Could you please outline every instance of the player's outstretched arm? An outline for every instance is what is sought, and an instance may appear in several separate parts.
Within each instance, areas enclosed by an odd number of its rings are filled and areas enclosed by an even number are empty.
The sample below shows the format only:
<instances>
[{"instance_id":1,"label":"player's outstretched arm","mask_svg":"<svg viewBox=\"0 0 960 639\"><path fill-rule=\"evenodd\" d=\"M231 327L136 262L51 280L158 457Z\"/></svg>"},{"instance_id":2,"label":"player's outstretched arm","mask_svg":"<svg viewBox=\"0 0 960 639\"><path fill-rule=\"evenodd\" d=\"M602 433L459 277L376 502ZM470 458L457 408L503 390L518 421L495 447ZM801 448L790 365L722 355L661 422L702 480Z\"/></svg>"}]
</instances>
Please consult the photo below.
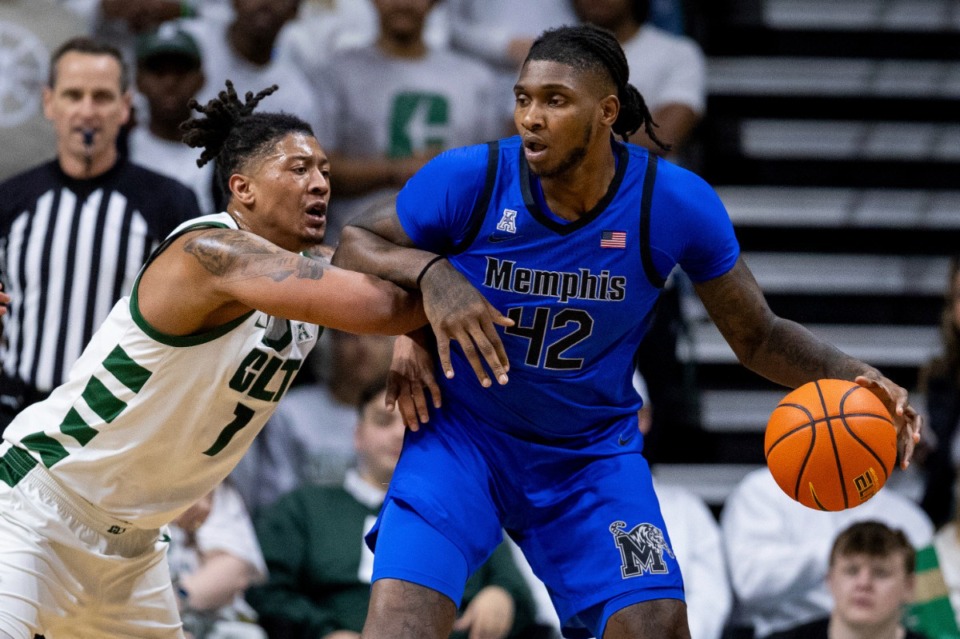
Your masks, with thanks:
<instances>
[{"instance_id":1,"label":"player's outstretched arm","mask_svg":"<svg viewBox=\"0 0 960 639\"><path fill-rule=\"evenodd\" d=\"M146 319L157 329L175 335L188 334L221 325L254 308L275 316L304 321L355 333L403 334L425 324L426 319L418 295L379 278L334 267L321 260L308 258L282 249L255 234L237 230L217 228L188 233L168 247L150 266L142 277L139 292L140 309Z\"/></svg>"},{"instance_id":2,"label":"player's outstretched arm","mask_svg":"<svg viewBox=\"0 0 960 639\"><path fill-rule=\"evenodd\" d=\"M795 322L778 317L770 309L759 286L741 257L729 272L717 278L694 285L710 316L738 358L746 367L771 380L792 388L816 379L829 378L854 380L874 392L887 405L898 427L901 465L906 469L920 435L921 417L909 403L907 391L867 364L844 353Z\"/></svg>"},{"instance_id":3,"label":"player's outstretched arm","mask_svg":"<svg viewBox=\"0 0 960 639\"><path fill-rule=\"evenodd\" d=\"M450 379L454 374L450 354L450 341L458 342L477 377L484 386L490 386L492 382L484 364L489 367L499 384L506 384L509 363L495 325L509 326L514 323L499 312L448 262L435 254L415 248L402 227L392 205L371 211L344 228L332 263L350 269L373 274L408 288L419 288L423 296L424 310L436 337L438 354L444 374Z\"/></svg>"}]
</instances>

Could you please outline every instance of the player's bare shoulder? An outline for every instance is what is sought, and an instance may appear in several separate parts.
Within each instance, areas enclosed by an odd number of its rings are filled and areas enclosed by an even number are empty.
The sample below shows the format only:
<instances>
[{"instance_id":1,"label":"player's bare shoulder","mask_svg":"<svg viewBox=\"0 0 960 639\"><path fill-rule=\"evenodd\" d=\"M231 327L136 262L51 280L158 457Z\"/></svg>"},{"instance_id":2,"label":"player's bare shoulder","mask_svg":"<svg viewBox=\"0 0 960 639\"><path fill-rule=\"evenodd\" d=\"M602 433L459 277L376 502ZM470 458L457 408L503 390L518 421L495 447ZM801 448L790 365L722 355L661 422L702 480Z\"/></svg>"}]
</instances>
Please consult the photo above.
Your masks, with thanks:
<instances>
[{"instance_id":1,"label":"player's bare shoulder","mask_svg":"<svg viewBox=\"0 0 960 639\"><path fill-rule=\"evenodd\" d=\"M287 251L256 235L242 230L217 228L200 231L191 234L182 241L182 249L210 274L231 281L245 280L260 277L267 277L278 282L290 278L318 280L322 278L327 260L313 259Z\"/></svg>"}]
</instances>

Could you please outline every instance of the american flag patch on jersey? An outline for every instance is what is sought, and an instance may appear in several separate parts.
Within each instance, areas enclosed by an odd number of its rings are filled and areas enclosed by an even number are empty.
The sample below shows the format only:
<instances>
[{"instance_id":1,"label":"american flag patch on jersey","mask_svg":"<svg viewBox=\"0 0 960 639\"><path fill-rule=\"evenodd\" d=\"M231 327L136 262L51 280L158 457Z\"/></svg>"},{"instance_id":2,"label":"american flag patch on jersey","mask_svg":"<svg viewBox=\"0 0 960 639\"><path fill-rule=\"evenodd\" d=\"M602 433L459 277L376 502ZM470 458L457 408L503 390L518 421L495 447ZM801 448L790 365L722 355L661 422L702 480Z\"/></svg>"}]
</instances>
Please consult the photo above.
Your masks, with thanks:
<instances>
[{"instance_id":1,"label":"american flag patch on jersey","mask_svg":"<svg viewBox=\"0 0 960 639\"><path fill-rule=\"evenodd\" d=\"M626 246L627 233L623 231L602 231L601 235L600 244L600 248L611 248L624 249Z\"/></svg>"}]
</instances>

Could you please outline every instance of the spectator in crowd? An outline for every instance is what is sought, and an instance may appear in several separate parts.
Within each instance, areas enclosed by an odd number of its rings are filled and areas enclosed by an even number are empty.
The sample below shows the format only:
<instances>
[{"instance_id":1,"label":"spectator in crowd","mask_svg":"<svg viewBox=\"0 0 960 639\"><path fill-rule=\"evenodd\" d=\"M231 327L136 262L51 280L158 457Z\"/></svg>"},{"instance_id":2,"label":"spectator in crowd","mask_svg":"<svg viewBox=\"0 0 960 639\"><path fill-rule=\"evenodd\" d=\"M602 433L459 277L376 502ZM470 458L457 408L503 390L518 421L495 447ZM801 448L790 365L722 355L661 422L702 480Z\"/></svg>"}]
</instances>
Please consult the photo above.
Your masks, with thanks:
<instances>
[{"instance_id":1,"label":"spectator in crowd","mask_svg":"<svg viewBox=\"0 0 960 639\"><path fill-rule=\"evenodd\" d=\"M185 630L192 639L265 639L266 633L252 621L256 615L243 598L245 591L252 585L266 580L266 567L250 518L239 495L228 482L218 486L177 518L170 526L170 544L167 556Z\"/></svg>"},{"instance_id":2,"label":"spectator in crowd","mask_svg":"<svg viewBox=\"0 0 960 639\"><path fill-rule=\"evenodd\" d=\"M922 461L925 472L925 487L921 505L938 528L949 521L957 505L955 490L956 469L960 462L960 381L960 257L955 257L951 263L940 325L941 352L921 369L919 395L925 398L926 414L924 441L926 454Z\"/></svg>"},{"instance_id":3,"label":"spectator in crowd","mask_svg":"<svg viewBox=\"0 0 960 639\"><path fill-rule=\"evenodd\" d=\"M58 0L85 21L87 32L102 41L108 42L120 50L126 62L133 68L135 63L134 41L137 36L155 30L160 24L174 19L199 16L221 20L229 19L232 14L231 0Z\"/></svg>"},{"instance_id":4,"label":"spectator in crowd","mask_svg":"<svg viewBox=\"0 0 960 639\"><path fill-rule=\"evenodd\" d=\"M851 525L837 535L829 555L826 583L832 597L832 606L828 616L771 635L769 639L927 639L925 635L906 629L902 623L903 611L914 595L916 550L902 531L877 521L861 521Z\"/></svg>"},{"instance_id":5,"label":"spectator in crowd","mask_svg":"<svg viewBox=\"0 0 960 639\"><path fill-rule=\"evenodd\" d=\"M915 549L931 543L934 530L930 520L917 504L887 486L868 501L850 510L830 512L812 510L791 499L778 487L768 469L764 467L748 474L725 501L721 516L721 528L736 604L734 615L736 623L752 627L758 638L768 637L772 633L828 615L831 609L831 598L825 580L829 563L831 543L838 533L855 522L874 520L902 529Z\"/></svg>"},{"instance_id":6,"label":"spectator in crowd","mask_svg":"<svg viewBox=\"0 0 960 639\"><path fill-rule=\"evenodd\" d=\"M66 379L65 375L117 300L127 292L148 254L179 223L200 214L196 199L187 186L128 161L117 149L117 136L129 117L131 98L127 73L117 50L83 36L64 42L51 57L49 82L43 93L44 115L51 121L57 137L56 158L0 183L0 273L12 300L3 328L4 341L0 348L0 430L26 406L41 399Z\"/></svg>"},{"instance_id":7,"label":"spectator in crowd","mask_svg":"<svg viewBox=\"0 0 960 639\"><path fill-rule=\"evenodd\" d=\"M57 142L55 134L42 112L42 94L49 75L49 63L52 51L69 38L87 33L84 22L56 0L6 0L0 3L0 56L3 80L0 84L0 148L4 149L0 157L0 182L26 169L39 158L46 157Z\"/></svg>"},{"instance_id":8,"label":"spectator in crowd","mask_svg":"<svg viewBox=\"0 0 960 639\"><path fill-rule=\"evenodd\" d=\"M151 166L156 171L178 180L190 187L196 196L203 214L218 212L221 208L214 203L213 167L209 164L197 168L195 150L182 143L179 125L190 117L189 102L204 84L204 79L199 50L194 39L172 22L162 24L158 30L138 37L136 47L137 64L136 85L139 92L146 100L147 112L129 134L128 147L131 160L137 163Z\"/></svg>"},{"instance_id":9,"label":"spectator in crowd","mask_svg":"<svg viewBox=\"0 0 960 639\"><path fill-rule=\"evenodd\" d=\"M295 17L301 0L233 0L233 12L229 20L225 20L219 15L203 15L182 21L181 27L192 35L199 45L206 82L197 99L202 103L216 96L226 79L230 79L240 95L273 84L280 87L273 97L277 110L297 115L309 123L319 136L326 124L319 115L312 87L301 70L281 59L276 50L278 36L282 28Z\"/></svg>"},{"instance_id":10,"label":"spectator in crowd","mask_svg":"<svg viewBox=\"0 0 960 639\"><path fill-rule=\"evenodd\" d=\"M514 98L513 88L519 70L536 36L548 28L575 23L577 19L568 0L447 0L451 44L454 48L485 62L493 68L496 74L495 98L490 107L498 121L498 135L513 135L516 131L513 124Z\"/></svg>"},{"instance_id":11,"label":"spectator in crowd","mask_svg":"<svg viewBox=\"0 0 960 639\"><path fill-rule=\"evenodd\" d=\"M954 614L957 627L960 628L960 509L955 509L952 520L940 528L936 533L933 543L941 574L948 591L948 598ZM960 484L955 488L960 491Z\"/></svg>"},{"instance_id":12,"label":"spectator in crowd","mask_svg":"<svg viewBox=\"0 0 960 639\"><path fill-rule=\"evenodd\" d=\"M630 68L630 82L635 85L644 99L657 125L657 137L671 146L672 156L676 156L703 115L706 102L706 63L704 53L696 42L685 36L676 35L660 29L649 22L650 0L570 0L579 19L607 29L613 32L622 46ZM664 152L642 129L631 136L630 141L644 146L656 153Z\"/></svg>"},{"instance_id":13,"label":"spectator in crowd","mask_svg":"<svg viewBox=\"0 0 960 639\"><path fill-rule=\"evenodd\" d=\"M356 467L349 471L341 487L303 486L284 496L256 517L256 530L271 574L266 584L250 590L248 597L272 637L280 638L359 639L369 603L372 555L362 539L376 518L400 454L405 429L400 413L385 408L386 386L383 377L361 393L355 431ZM505 543L500 545L488 561L469 579L454 636L488 637L492 639L525 637L533 618L533 601Z\"/></svg>"},{"instance_id":14,"label":"spectator in crowd","mask_svg":"<svg viewBox=\"0 0 960 639\"><path fill-rule=\"evenodd\" d=\"M328 63L332 54L338 50L368 46L374 43L379 33L379 21L373 0L303 0L297 17L282 30L278 42L279 54L303 70L308 77L312 77ZM438 2L428 15L424 29L424 39L432 49L449 47L449 28L445 2Z\"/></svg>"},{"instance_id":15,"label":"spectator in crowd","mask_svg":"<svg viewBox=\"0 0 960 639\"><path fill-rule=\"evenodd\" d=\"M339 196L331 208L327 242L335 246L341 228L348 220L375 201L395 193L428 160L441 150L494 139L498 132L489 105L493 98L494 82L492 72L482 63L448 49L430 49L423 37L423 29L435 0L373 0L379 21L379 35L375 43L362 48L337 52L314 84L323 89L324 124L317 137L332 156L332 182Z\"/></svg>"},{"instance_id":16,"label":"spectator in crowd","mask_svg":"<svg viewBox=\"0 0 960 639\"><path fill-rule=\"evenodd\" d=\"M364 388L388 373L394 339L390 336L359 335L327 328L319 339L318 348L305 360L316 382L297 386L291 389L251 448L230 476L241 493L249 511L255 515L282 495L304 484L341 485L346 471L354 462L354 429L357 419L357 403Z\"/></svg>"}]
</instances>

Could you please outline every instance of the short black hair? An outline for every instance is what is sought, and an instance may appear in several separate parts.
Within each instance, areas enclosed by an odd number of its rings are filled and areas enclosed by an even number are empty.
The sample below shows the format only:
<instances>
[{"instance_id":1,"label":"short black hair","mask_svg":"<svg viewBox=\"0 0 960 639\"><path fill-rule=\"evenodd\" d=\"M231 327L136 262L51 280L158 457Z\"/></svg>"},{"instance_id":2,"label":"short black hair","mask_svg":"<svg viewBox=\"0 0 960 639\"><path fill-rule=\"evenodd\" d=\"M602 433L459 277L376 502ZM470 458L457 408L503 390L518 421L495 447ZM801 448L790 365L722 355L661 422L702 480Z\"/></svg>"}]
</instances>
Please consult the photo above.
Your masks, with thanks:
<instances>
[{"instance_id":1,"label":"short black hair","mask_svg":"<svg viewBox=\"0 0 960 639\"><path fill-rule=\"evenodd\" d=\"M231 80L226 80L226 88L204 106L192 98L188 105L205 117L192 118L180 124L185 144L195 148L204 148L196 164L201 167L211 160L216 160L216 182L223 202L229 197L229 177L247 162L272 148L275 143L289 133L298 132L313 136L313 131L309 124L294 115L280 112L268 113L253 113L261 100L277 90L276 84L257 93L247 92L242 103L239 98Z\"/></svg>"},{"instance_id":2,"label":"short black hair","mask_svg":"<svg viewBox=\"0 0 960 639\"><path fill-rule=\"evenodd\" d=\"M618 117L613 126L613 131L625 139L642 127L653 142L667 152L671 146L660 141L654 131L656 125L641 94L629 81L629 66L622 48L613 33L606 29L590 24L582 24L574 26L564 26L546 31L537 38L531 47L524 64L534 60L547 60L567 65L579 70L599 71L605 73L615 85L621 105Z\"/></svg>"},{"instance_id":3,"label":"short black hair","mask_svg":"<svg viewBox=\"0 0 960 639\"><path fill-rule=\"evenodd\" d=\"M57 65L61 58L68 53L74 52L92 55L106 55L116 59L120 68L120 87L122 94L128 90L130 81L129 72L119 49L103 41L84 36L78 36L69 39L62 43L52 54L50 60L48 78L48 87L52 89L56 85L57 75Z\"/></svg>"}]
</instances>

